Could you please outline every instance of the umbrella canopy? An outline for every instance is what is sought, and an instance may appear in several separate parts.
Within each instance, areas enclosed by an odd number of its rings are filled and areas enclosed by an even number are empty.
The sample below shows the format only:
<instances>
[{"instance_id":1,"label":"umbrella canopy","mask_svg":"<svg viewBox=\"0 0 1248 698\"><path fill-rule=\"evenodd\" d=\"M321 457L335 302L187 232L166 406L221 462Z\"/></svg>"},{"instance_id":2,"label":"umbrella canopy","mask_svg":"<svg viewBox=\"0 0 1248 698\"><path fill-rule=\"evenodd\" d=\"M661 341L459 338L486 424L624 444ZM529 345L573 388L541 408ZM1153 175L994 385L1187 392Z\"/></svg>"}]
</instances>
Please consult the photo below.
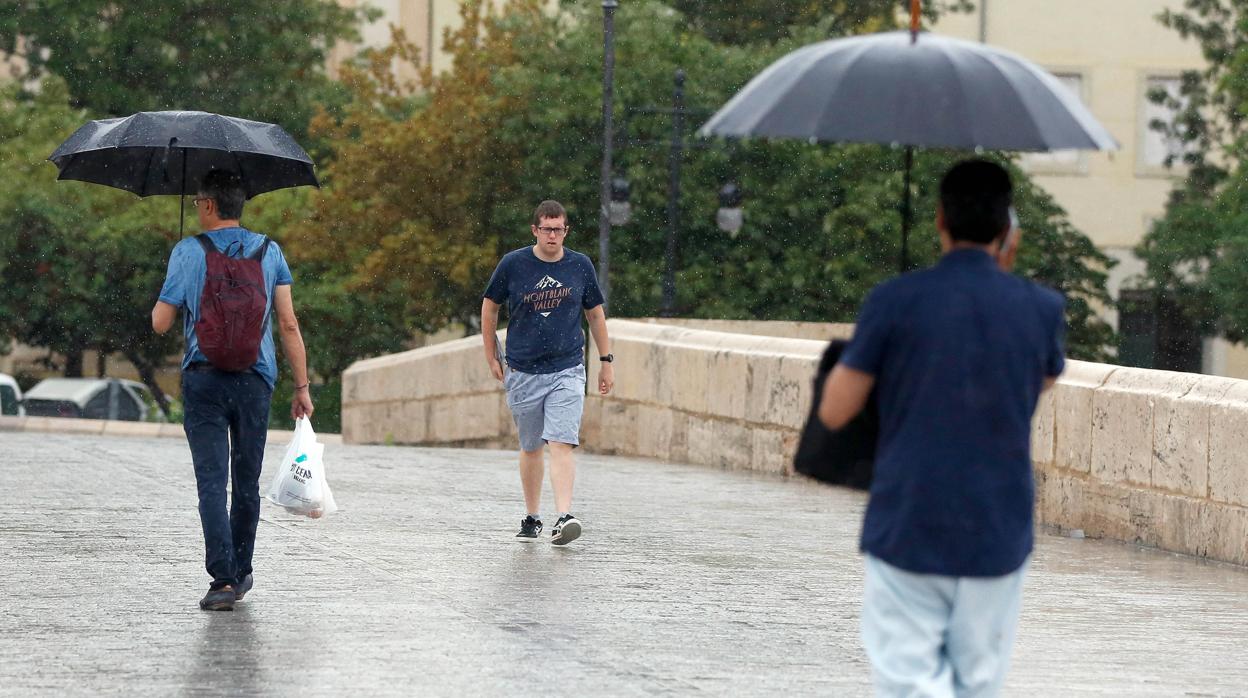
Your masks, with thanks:
<instances>
[{"instance_id":1,"label":"umbrella canopy","mask_svg":"<svg viewBox=\"0 0 1248 698\"><path fill-rule=\"evenodd\" d=\"M809 141L875 143L905 146L900 272L909 269L910 177L914 147L1040 151L1067 149L1117 149L1116 141L1075 96L1053 76L1020 56L978 43L919 32L919 0L912 0L911 30L832 40L810 45L784 56L750 81L698 131L701 136L798 138Z\"/></svg>"},{"instance_id":2,"label":"umbrella canopy","mask_svg":"<svg viewBox=\"0 0 1248 698\"><path fill-rule=\"evenodd\" d=\"M1117 149L1117 143L1075 96L1050 74L1020 56L982 44L931 34L901 31L820 42L785 55L753 79L703 126L699 134L734 137L755 136L795 138L817 141L873 143L926 147L1035 151L1066 149Z\"/></svg>"},{"instance_id":3,"label":"umbrella canopy","mask_svg":"<svg viewBox=\"0 0 1248 698\"><path fill-rule=\"evenodd\" d=\"M310 157L280 126L197 111L139 112L129 117L91 121L78 129L48 157L59 169L58 179L84 181L127 190L143 197L153 195L182 195L196 192L204 175L213 168L239 173L247 198L276 189L305 185L319 186Z\"/></svg>"}]
</instances>

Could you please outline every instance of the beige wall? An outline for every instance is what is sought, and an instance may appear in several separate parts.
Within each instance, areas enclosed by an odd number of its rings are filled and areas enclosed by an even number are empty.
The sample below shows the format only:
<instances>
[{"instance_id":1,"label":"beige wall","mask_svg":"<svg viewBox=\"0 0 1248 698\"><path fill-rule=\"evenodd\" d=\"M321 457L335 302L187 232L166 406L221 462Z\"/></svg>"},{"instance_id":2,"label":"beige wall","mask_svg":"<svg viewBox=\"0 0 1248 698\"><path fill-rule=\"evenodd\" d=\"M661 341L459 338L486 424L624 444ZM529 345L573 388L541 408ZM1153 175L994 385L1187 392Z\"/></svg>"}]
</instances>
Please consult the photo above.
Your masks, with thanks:
<instances>
[{"instance_id":1,"label":"beige wall","mask_svg":"<svg viewBox=\"0 0 1248 698\"><path fill-rule=\"evenodd\" d=\"M422 60L431 65L436 73L451 68L451 59L444 51L444 35L447 30L453 31L463 25L460 13L461 0L339 0L339 4L350 7L370 6L381 11L382 16L362 29L362 41L357 45L340 45L334 52L331 62L335 65L366 47L381 48L391 44L391 26L402 29L409 40L421 50ZM405 79L415 79L415 71L409 67L403 67L399 75ZM501 9L509 0L491 0L494 7ZM557 0L551 0L551 6L557 5Z\"/></svg>"},{"instance_id":2,"label":"beige wall","mask_svg":"<svg viewBox=\"0 0 1248 698\"><path fill-rule=\"evenodd\" d=\"M1248 381L1071 362L1066 374L1038 406L1033 433L1033 459L1036 465L1038 518L1042 523L1248 565L1248 459L1238 446L1248 429ZM616 390L610 397L588 396L581 438L586 450L780 474L790 474L792 456L812 398L812 379L824 342L724 333L652 323L610 320L609 327L617 363ZM500 386L486 371L480 336L354 364L344 375L343 438L347 443L397 443L515 448L514 428ZM590 386L594 385L598 362L590 362Z\"/></svg>"}]
</instances>

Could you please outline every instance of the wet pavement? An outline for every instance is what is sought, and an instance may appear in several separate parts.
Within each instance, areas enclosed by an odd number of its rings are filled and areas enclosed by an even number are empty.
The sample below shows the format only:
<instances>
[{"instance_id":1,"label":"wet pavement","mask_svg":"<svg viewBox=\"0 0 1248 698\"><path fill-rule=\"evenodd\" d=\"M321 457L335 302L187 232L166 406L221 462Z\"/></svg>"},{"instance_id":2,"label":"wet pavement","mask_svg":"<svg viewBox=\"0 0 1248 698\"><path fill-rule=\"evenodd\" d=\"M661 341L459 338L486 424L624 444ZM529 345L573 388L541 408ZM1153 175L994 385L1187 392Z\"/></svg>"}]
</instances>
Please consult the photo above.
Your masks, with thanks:
<instances>
[{"instance_id":1,"label":"wet pavement","mask_svg":"<svg viewBox=\"0 0 1248 698\"><path fill-rule=\"evenodd\" d=\"M234 613L201 613L195 604L207 586L189 453L179 440L0 432L0 694L267 695L869 695L868 667L857 637L862 573L855 542L864 499L852 493L768 477L629 459L582 456L576 511L586 525L583 539L566 548L514 542L522 507L513 454L507 452L346 446L327 446L328 473L342 511L319 522L296 518L266 504L258 540L256 587ZM1007 696L1248 696L1248 569L1111 543L1043 535L1028 580ZM269 446L264 488L284 445Z\"/></svg>"}]
</instances>

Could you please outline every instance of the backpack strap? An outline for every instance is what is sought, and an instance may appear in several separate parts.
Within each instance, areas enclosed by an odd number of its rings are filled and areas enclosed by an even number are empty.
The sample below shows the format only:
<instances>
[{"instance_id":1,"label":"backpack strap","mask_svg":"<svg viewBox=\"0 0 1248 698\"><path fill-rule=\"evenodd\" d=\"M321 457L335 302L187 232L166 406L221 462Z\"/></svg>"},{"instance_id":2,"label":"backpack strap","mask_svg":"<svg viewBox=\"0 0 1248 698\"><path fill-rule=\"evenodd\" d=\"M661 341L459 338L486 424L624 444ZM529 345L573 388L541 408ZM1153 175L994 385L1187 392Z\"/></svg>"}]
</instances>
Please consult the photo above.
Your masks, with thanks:
<instances>
[{"instance_id":1,"label":"backpack strap","mask_svg":"<svg viewBox=\"0 0 1248 698\"><path fill-rule=\"evenodd\" d=\"M214 253L220 253L210 239L206 233L202 233L195 236L195 238L203 248L206 256L208 256Z\"/></svg>"},{"instance_id":2,"label":"backpack strap","mask_svg":"<svg viewBox=\"0 0 1248 698\"><path fill-rule=\"evenodd\" d=\"M249 259L262 262L266 254L271 241L266 235L258 250L248 257Z\"/></svg>"}]
</instances>

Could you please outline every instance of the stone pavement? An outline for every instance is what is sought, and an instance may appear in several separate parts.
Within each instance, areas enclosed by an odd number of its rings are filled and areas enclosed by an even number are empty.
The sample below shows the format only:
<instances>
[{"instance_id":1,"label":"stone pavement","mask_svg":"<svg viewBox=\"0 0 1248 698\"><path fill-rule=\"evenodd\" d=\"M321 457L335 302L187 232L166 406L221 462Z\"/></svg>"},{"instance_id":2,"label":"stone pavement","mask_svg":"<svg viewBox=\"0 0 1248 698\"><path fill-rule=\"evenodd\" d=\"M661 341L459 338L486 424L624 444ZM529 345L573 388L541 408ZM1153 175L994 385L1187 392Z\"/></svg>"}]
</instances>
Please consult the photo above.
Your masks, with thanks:
<instances>
[{"instance_id":1,"label":"stone pavement","mask_svg":"<svg viewBox=\"0 0 1248 698\"><path fill-rule=\"evenodd\" d=\"M585 537L566 549L512 541L522 509L512 453L329 445L328 472L342 511L318 522L293 517L266 504L258 541L256 587L235 613L204 613L195 606L207 583L188 450L178 440L0 432L0 694L255 695L869 695L868 668L857 637L862 565L854 547L864 499L852 493L777 478L628 459L583 456L576 511L585 521ZM1043 535L1033 562L1007 696L1248 696L1248 569L1104 542ZM284 446L271 444L264 488Z\"/></svg>"}]
</instances>

